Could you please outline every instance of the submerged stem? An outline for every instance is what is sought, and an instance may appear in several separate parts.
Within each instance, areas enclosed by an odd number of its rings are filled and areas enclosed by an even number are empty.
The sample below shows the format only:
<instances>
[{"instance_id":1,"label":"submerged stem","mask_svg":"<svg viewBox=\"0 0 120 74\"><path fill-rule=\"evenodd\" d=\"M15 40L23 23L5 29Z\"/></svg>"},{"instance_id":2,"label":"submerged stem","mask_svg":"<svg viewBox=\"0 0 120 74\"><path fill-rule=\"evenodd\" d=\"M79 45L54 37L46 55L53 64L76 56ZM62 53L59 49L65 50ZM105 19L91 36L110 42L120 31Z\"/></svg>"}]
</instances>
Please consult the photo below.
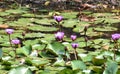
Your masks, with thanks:
<instances>
[{"instance_id":1,"label":"submerged stem","mask_svg":"<svg viewBox=\"0 0 120 74\"><path fill-rule=\"evenodd\" d=\"M113 59L115 62L116 57L115 48L113 52L114 54Z\"/></svg>"},{"instance_id":2,"label":"submerged stem","mask_svg":"<svg viewBox=\"0 0 120 74\"><path fill-rule=\"evenodd\" d=\"M60 22L58 22L59 28L60 32L61 31L61 27Z\"/></svg>"},{"instance_id":3,"label":"submerged stem","mask_svg":"<svg viewBox=\"0 0 120 74\"><path fill-rule=\"evenodd\" d=\"M116 50L118 50L119 46L117 40L115 40L114 43L114 48L113 52L114 54L113 59L115 62L116 56Z\"/></svg>"},{"instance_id":4,"label":"submerged stem","mask_svg":"<svg viewBox=\"0 0 120 74\"><path fill-rule=\"evenodd\" d=\"M9 33L9 40L11 48L12 48L11 37Z\"/></svg>"},{"instance_id":5,"label":"submerged stem","mask_svg":"<svg viewBox=\"0 0 120 74\"><path fill-rule=\"evenodd\" d=\"M76 61L78 59L77 54L77 52L75 48L74 50L74 54Z\"/></svg>"}]
</instances>

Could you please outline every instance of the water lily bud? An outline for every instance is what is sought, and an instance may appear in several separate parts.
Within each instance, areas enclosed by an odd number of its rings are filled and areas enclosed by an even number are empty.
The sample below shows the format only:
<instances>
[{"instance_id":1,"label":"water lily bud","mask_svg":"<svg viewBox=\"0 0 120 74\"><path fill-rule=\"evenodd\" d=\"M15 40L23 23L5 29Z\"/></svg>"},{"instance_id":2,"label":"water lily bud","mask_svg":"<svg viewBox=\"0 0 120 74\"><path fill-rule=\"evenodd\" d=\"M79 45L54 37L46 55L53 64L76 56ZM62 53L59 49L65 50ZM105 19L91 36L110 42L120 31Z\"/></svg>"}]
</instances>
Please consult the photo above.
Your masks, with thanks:
<instances>
[{"instance_id":1,"label":"water lily bud","mask_svg":"<svg viewBox=\"0 0 120 74\"><path fill-rule=\"evenodd\" d=\"M88 26L85 26L84 29L85 32L87 32Z\"/></svg>"},{"instance_id":2,"label":"water lily bud","mask_svg":"<svg viewBox=\"0 0 120 74\"><path fill-rule=\"evenodd\" d=\"M15 31L12 29L7 29L5 30L7 34L11 34Z\"/></svg>"},{"instance_id":3,"label":"water lily bud","mask_svg":"<svg viewBox=\"0 0 120 74\"><path fill-rule=\"evenodd\" d=\"M79 46L78 43L72 43L72 47L75 49Z\"/></svg>"},{"instance_id":4,"label":"water lily bud","mask_svg":"<svg viewBox=\"0 0 120 74\"><path fill-rule=\"evenodd\" d=\"M57 22L61 22L63 19L63 17L61 16L54 16L54 18Z\"/></svg>"},{"instance_id":5,"label":"water lily bud","mask_svg":"<svg viewBox=\"0 0 120 74\"><path fill-rule=\"evenodd\" d=\"M22 36L25 36L25 32L22 32Z\"/></svg>"},{"instance_id":6,"label":"water lily bud","mask_svg":"<svg viewBox=\"0 0 120 74\"><path fill-rule=\"evenodd\" d=\"M65 51L69 50L67 49L69 48L65 47Z\"/></svg>"},{"instance_id":7,"label":"water lily bud","mask_svg":"<svg viewBox=\"0 0 120 74\"><path fill-rule=\"evenodd\" d=\"M75 35L71 35L71 37L72 41L76 40L77 36Z\"/></svg>"},{"instance_id":8,"label":"water lily bud","mask_svg":"<svg viewBox=\"0 0 120 74\"><path fill-rule=\"evenodd\" d=\"M64 32L58 32L56 33L55 34L55 38L60 41L63 40L64 36Z\"/></svg>"},{"instance_id":9,"label":"water lily bud","mask_svg":"<svg viewBox=\"0 0 120 74\"><path fill-rule=\"evenodd\" d=\"M19 44L20 44L20 40L16 39L15 39L11 41L11 43L16 45Z\"/></svg>"},{"instance_id":10,"label":"water lily bud","mask_svg":"<svg viewBox=\"0 0 120 74\"><path fill-rule=\"evenodd\" d=\"M117 34L112 34L112 38L113 40L117 40L120 39L120 34L116 33Z\"/></svg>"}]
</instances>

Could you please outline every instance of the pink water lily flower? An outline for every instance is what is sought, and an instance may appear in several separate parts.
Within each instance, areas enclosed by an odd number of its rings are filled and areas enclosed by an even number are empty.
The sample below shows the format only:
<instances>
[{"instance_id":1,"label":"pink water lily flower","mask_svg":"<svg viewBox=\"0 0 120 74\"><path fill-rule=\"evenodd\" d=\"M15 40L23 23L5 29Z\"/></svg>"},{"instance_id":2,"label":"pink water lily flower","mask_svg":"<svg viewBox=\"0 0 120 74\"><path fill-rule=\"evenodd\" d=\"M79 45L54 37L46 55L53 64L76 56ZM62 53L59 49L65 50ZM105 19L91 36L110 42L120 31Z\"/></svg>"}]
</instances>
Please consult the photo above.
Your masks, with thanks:
<instances>
[{"instance_id":1,"label":"pink water lily flower","mask_svg":"<svg viewBox=\"0 0 120 74\"><path fill-rule=\"evenodd\" d=\"M54 18L57 22L61 22L63 19L63 17L61 16L54 16Z\"/></svg>"},{"instance_id":2,"label":"pink water lily flower","mask_svg":"<svg viewBox=\"0 0 120 74\"><path fill-rule=\"evenodd\" d=\"M16 39L12 39L14 40L11 40L11 43L16 45L19 44L20 44L20 40Z\"/></svg>"},{"instance_id":3,"label":"pink water lily flower","mask_svg":"<svg viewBox=\"0 0 120 74\"><path fill-rule=\"evenodd\" d=\"M11 34L15 31L12 29L5 29L5 30L7 34Z\"/></svg>"},{"instance_id":4,"label":"pink water lily flower","mask_svg":"<svg viewBox=\"0 0 120 74\"><path fill-rule=\"evenodd\" d=\"M112 38L113 40L117 40L120 39L120 34L116 33L114 34L112 34Z\"/></svg>"},{"instance_id":5,"label":"pink water lily flower","mask_svg":"<svg viewBox=\"0 0 120 74\"><path fill-rule=\"evenodd\" d=\"M63 40L64 36L64 32L58 32L56 33L55 34L55 38L60 41Z\"/></svg>"},{"instance_id":6,"label":"pink water lily flower","mask_svg":"<svg viewBox=\"0 0 120 74\"><path fill-rule=\"evenodd\" d=\"M76 40L77 36L76 35L72 35L69 37L73 40L72 41Z\"/></svg>"},{"instance_id":7,"label":"pink water lily flower","mask_svg":"<svg viewBox=\"0 0 120 74\"><path fill-rule=\"evenodd\" d=\"M75 49L80 45L77 43L73 43L71 44L74 49Z\"/></svg>"}]
</instances>

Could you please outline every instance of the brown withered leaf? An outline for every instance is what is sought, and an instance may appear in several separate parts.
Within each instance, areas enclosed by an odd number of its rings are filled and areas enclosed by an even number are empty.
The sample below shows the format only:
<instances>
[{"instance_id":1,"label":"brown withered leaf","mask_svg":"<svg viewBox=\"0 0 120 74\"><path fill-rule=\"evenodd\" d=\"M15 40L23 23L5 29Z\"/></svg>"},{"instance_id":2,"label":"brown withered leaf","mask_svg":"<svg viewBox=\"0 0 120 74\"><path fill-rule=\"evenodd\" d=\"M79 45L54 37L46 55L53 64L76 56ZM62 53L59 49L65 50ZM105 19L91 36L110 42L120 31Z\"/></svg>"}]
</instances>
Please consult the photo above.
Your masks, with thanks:
<instances>
[{"instance_id":1,"label":"brown withered leaf","mask_svg":"<svg viewBox=\"0 0 120 74\"><path fill-rule=\"evenodd\" d=\"M103 49L108 50L109 49L109 45L106 45L102 47Z\"/></svg>"},{"instance_id":2,"label":"brown withered leaf","mask_svg":"<svg viewBox=\"0 0 120 74\"><path fill-rule=\"evenodd\" d=\"M0 24L0 28L3 29L9 28L10 27L6 24Z\"/></svg>"},{"instance_id":3,"label":"brown withered leaf","mask_svg":"<svg viewBox=\"0 0 120 74\"><path fill-rule=\"evenodd\" d=\"M95 17L84 16L79 19L82 21L91 22L95 21Z\"/></svg>"}]
</instances>

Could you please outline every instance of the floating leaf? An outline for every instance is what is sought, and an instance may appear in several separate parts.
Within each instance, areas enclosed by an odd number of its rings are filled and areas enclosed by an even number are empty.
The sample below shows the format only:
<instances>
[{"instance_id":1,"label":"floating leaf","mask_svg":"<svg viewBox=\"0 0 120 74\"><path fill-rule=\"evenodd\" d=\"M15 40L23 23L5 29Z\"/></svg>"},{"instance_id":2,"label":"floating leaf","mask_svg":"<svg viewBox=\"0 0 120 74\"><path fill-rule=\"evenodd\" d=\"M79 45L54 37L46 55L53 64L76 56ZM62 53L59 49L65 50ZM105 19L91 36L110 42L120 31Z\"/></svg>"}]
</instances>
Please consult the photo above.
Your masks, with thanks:
<instances>
[{"instance_id":1,"label":"floating leaf","mask_svg":"<svg viewBox=\"0 0 120 74\"><path fill-rule=\"evenodd\" d=\"M49 27L38 25L34 25L36 26L31 26L27 28L30 30L35 31L48 32L53 32L58 30L58 28L53 27Z\"/></svg>"},{"instance_id":2,"label":"floating leaf","mask_svg":"<svg viewBox=\"0 0 120 74\"><path fill-rule=\"evenodd\" d=\"M53 65L56 66L64 66L65 64L65 62L62 57L58 57L57 60Z\"/></svg>"},{"instance_id":3,"label":"floating leaf","mask_svg":"<svg viewBox=\"0 0 120 74\"><path fill-rule=\"evenodd\" d=\"M45 50L43 49L47 46L44 44L36 44L32 45L32 48L35 50Z\"/></svg>"},{"instance_id":4,"label":"floating leaf","mask_svg":"<svg viewBox=\"0 0 120 74\"><path fill-rule=\"evenodd\" d=\"M32 49L32 46L30 45L29 45L16 49L18 54L22 54L26 56L27 56L31 53Z\"/></svg>"},{"instance_id":5,"label":"floating leaf","mask_svg":"<svg viewBox=\"0 0 120 74\"><path fill-rule=\"evenodd\" d=\"M94 66L92 67L94 72L101 74L103 73L103 68L102 68L99 66Z\"/></svg>"},{"instance_id":6,"label":"floating leaf","mask_svg":"<svg viewBox=\"0 0 120 74\"><path fill-rule=\"evenodd\" d=\"M76 70L66 69L61 70L59 73L56 74L78 74L78 71Z\"/></svg>"},{"instance_id":7,"label":"floating leaf","mask_svg":"<svg viewBox=\"0 0 120 74\"><path fill-rule=\"evenodd\" d=\"M3 52L1 48L0 49L0 58L2 58L3 54Z\"/></svg>"},{"instance_id":8,"label":"floating leaf","mask_svg":"<svg viewBox=\"0 0 120 74\"><path fill-rule=\"evenodd\" d=\"M99 66L103 65L106 61L105 59L97 58L93 58L92 61L94 65Z\"/></svg>"},{"instance_id":9,"label":"floating leaf","mask_svg":"<svg viewBox=\"0 0 120 74\"><path fill-rule=\"evenodd\" d=\"M78 54L78 57L79 55L83 62L93 61L92 60L93 56L88 54Z\"/></svg>"},{"instance_id":10,"label":"floating leaf","mask_svg":"<svg viewBox=\"0 0 120 74\"><path fill-rule=\"evenodd\" d=\"M18 67L11 69L9 73L7 74L33 74L31 70L28 68L23 66L19 66L21 67Z\"/></svg>"},{"instance_id":11,"label":"floating leaf","mask_svg":"<svg viewBox=\"0 0 120 74\"><path fill-rule=\"evenodd\" d=\"M79 69L83 70L87 68L86 67L85 63L79 60L73 60L72 62L71 60L72 69L74 70Z\"/></svg>"},{"instance_id":12,"label":"floating leaf","mask_svg":"<svg viewBox=\"0 0 120 74\"><path fill-rule=\"evenodd\" d=\"M37 39L33 40L35 41L31 40L26 40L24 44L27 45L33 45L39 43L39 40Z\"/></svg>"},{"instance_id":13,"label":"floating leaf","mask_svg":"<svg viewBox=\"0 0 120 74\"><path fill-rule=\"evenodd\" d=\"M64 16L64 18L73 19L71 18L76 18L76 16L78 12L64 12L66 13L61 13L62 16Z\"/></svg>"},{"instance_id":14,"label":"floating leaf","mask_svg":"<svg viewBox=\"0 0 120 74\"><path fill-rule=\"evenodd\" d=\"M110 61L106 63L106 67L107 66L103 73L104 74L116 74L118 69L118 67L117 63L113 61Z\"/></svg>"},{"instance_id":15,"label":"floating leaf","mask_svg":"<svg viewBox=\"0 0 120 74\"><path fill-rule=\"evenodd\" d=\"M50 62L48 60L44 60L36 59L31 61L33 65L38 66L43 66L47 64L48 63Z\"/></svg>"},{"instance_id":16,"label":"floating leaf","mask_svg":"<svg viewBox=\"0 0 120 74\"><path fill-rule=\"evenodd\" d=\"M4 11L11 14L17 14L26 13L26 11L24 11L21 9L11 9Z\"/></svg>"},{"instance_id":17,"label":"floating leaf","mask_svg":"<svg viewBox=\"0 0 120 74\"><path fill-rule=\"evenodd\" d=\"M96 44L101 44L99 43L103 42L104 39L95 39L93 42Z\"/></svg>"},{"instance_id":18,"label":"floating leaf","mask_svg":"<svg viewBox=\"0 0 120 74\"><path fill-rule=\"evenodd\" d=\"M40 37L38 38L43 37L44 37L45 34L41 33L26 33L25 36L25 38L35 38Z\"/></svg>"},{"instance_id":19,"label":"floating leaf","mask_svg":"<svg viewBox=\"0 0 120 74\"><path fill-rule=\"evenodd\" d=\"M76 20L70 19L66 21L63 22L65 23L61 25L68 28L74 28L72 27L78 24L78 21Z\"/></svg>"},{"instance_id":20,"label":"floating leaf","mask_svg":"<svg viewBox=\"0 0 120 74\"><path fill-rule=\"evenodd\" d=\"M98 27L93 29L100 32L104 32L113 31L117 31L117 28L112 27L108 27L104 26L106 27Z\"/></svg>"},{"instance_id":21,"label":"floating leaf","mask_svg":"<svg viewBox=\"0 0 120 74\"><path fill-rule=\"evenodd\" d=\"M0 16L6 16L10 15L10 13L4 12L0 12Z\"/></svg>"},{"instance_id":22,"label":"floating leaf","mask_svg":"<svg viewBox=\"0 0 120 74\"><path fill-rule=\"evenodd\" d=\"M65 55L65 46L62 44L58 42L53 42L49 44L48 43L48 47L50 51L59 56L60 55Z\"/></svg>"},{"instance_id":23,"label":"floating leaf","mask_svg":"<svg viewBox=\"0 0 120 74\"><path fill-rule=\"evenodd\" d=\"M38 19L36 19L35 23L47 26L52 26L51 22L54 22L54 20L49 19L45 18L40 20Z\"/></svg>"}]
</instances>

